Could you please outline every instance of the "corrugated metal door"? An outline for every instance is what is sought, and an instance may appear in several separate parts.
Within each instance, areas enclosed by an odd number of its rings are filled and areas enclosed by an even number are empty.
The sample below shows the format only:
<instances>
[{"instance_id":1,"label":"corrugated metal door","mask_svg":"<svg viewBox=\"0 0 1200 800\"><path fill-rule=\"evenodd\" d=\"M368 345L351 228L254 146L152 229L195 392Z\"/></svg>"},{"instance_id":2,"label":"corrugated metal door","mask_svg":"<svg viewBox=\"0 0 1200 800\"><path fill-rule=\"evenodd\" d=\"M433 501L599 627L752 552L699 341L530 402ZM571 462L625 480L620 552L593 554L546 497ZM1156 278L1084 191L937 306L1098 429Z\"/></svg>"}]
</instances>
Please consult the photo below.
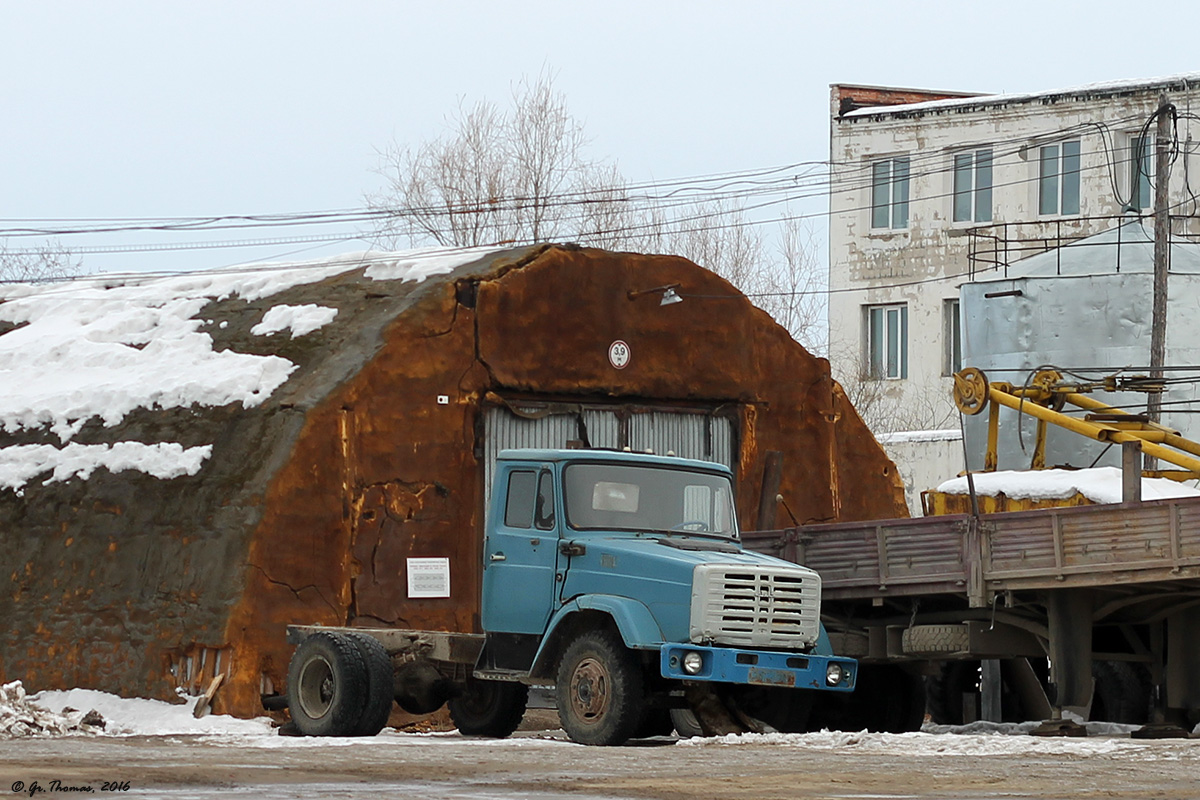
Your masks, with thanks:
<instances>
[{"instance_id":1,"label":"corrugated metal door","mask_svg":"<svg viewBox=\"0 0 1200 800\"><path fill-rule=\"evenodd\" d=\"M515 401L506 406L491 406L485 409L484 427L485 508L489 508L496 458L501 450L511 448L563 448L586 437L591 447L621 449L625 448L717 462L736 470L737 456L734 427L731 417L706 409L667 409L636 405L615 406L524 402Z\"/></svg>"}]
</instances>

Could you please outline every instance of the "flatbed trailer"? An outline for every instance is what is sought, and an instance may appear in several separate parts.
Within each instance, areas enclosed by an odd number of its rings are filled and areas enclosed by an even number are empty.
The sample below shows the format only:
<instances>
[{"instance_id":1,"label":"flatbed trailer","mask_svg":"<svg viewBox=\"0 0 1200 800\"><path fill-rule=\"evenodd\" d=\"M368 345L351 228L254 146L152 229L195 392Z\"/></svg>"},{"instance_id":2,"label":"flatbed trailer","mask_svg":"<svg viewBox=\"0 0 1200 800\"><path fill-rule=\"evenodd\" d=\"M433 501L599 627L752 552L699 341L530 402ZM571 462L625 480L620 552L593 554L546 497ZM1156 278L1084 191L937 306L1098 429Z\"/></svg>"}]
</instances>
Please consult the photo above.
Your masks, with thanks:
<instances>
[{"instance_id":1,"label":"flatbed trailer","mask_svg":"<svg viewBox=\"0 0 1200 800\"><path fill-rule=\"evenodd\" d=\"M1067 708L1086 712L1098 698L1115 721L1141 722L1157 716L1194 724L1200 712L1200 497L1142 502L1056 508L982 515L956 515L819 525L742 534L746 547L809 566L823 576L823 613L836 648L867 663L896 662L937 675L939 662L1005 660L1003 683L1028 719ZM952 708L961 698L930 696L931 708L941 703ZM1038 671L1047 658L1053 667L1049 676ZM1051 690L1039 698L1034 685Z\"/></svg>"}]
</instances>

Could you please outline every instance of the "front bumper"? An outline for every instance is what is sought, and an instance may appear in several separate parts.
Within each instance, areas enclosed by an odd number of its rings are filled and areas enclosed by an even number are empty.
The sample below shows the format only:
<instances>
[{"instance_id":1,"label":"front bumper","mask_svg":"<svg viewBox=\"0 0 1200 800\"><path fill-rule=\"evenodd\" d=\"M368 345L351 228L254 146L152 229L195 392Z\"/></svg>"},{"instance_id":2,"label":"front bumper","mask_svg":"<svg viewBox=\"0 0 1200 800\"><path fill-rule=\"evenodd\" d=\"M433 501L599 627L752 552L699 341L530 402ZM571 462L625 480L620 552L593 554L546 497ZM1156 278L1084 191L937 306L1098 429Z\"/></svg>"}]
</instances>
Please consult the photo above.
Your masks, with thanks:
<instances>
[{"instance_id":1,"label":"front bumper","mask_svg":"<svg viewBox=\"0 0 1200 800\"><path fill-rule=\"evenodd\" d=\"M696 681L709 681L842 692L853 691L857 675L857 661L849 658L828 656L671 643L663 646L660 652L660 668L663 678ZM694 674L683 671L683 659L687 653L699 653L703 661L700 671ZM846 676L835 685L829 685L826 680L827 670L831 663L840 665Z\"/></svg>"}]
</instances>

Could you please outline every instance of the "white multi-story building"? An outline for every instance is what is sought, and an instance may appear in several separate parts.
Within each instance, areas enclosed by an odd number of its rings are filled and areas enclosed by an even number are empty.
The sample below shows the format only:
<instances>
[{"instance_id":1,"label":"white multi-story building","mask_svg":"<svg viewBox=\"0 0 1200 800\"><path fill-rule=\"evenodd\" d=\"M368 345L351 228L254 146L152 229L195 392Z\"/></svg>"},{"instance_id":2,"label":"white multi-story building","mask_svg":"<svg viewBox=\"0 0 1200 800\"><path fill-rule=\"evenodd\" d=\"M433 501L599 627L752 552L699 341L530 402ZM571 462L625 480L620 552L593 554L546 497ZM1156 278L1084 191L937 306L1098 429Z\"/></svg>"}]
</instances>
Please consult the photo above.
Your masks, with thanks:
<instances>
[{"instance_id":1,"label":"white multi-story building","mask_svg":"<svg viewBox=\"0 0 1200 800\"><path fill-rule=\"evenodd\" d=\"M963 360L958 287L971 279L995 277L997 268L1029 253L1023 246L1050 247L1117 226L1123 215L1152 212L1155 126L1150 121L1164 96L1176 107L1170 194L1173 214L1197 214L1200 175L1192 187L1200 96L1200 73L1154 79L1120 81L1047 92L988 95L845 85L831 86L831 149L829 357L876 434L958 427L950 377ZM943 464L916 467L953 474L963 463L941 444ZM891 436L912 450L913 436ZM914 465L901 463L901 470L912 476ZM907 455L898 460L919 462L923 456ZM914 493L929 486L909 486Z\"/></svg>"}]
</instances>

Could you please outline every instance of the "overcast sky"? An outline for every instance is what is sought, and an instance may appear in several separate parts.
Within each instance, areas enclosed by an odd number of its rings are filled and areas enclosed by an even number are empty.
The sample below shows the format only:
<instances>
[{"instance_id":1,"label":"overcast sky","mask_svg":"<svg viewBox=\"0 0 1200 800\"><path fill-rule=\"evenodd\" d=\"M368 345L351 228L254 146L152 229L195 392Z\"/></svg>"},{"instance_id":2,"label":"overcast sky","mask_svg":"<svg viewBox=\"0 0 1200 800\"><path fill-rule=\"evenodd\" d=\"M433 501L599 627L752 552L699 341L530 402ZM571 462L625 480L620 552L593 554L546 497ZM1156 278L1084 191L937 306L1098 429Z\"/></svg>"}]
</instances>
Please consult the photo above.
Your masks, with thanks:
<instances>
[{"instance_id":1,"label":"overcast sky","mask_svg":"<svg viewBox=\"0 0 1200 800\"><path fill-rule=\"evenodd\" d=\"M990 92L1043 90L1107 80L1200 71L1195 45L1195 7L1181 2L996 3L848 2L837 3L723 2L334 2L72 2L0 0L0 126L0 227L31 218L154 217L291 212L361 207L364 193L378 187L376 147L435 138L461 101L507 100L516 81L548 69L592 139L592 156L616 160L630 180L663 179L827 159L830 83L843 82ZM91 269L182 269L361 248L361 242L299 252L302 245L152 254L83 255ZM148 241L124 232L102 237L60 237L69 248ZM202 236L181 232L155 242L191 242ZM265 235L233 232L224 239Z\"/></svg>"}]
</instances>

